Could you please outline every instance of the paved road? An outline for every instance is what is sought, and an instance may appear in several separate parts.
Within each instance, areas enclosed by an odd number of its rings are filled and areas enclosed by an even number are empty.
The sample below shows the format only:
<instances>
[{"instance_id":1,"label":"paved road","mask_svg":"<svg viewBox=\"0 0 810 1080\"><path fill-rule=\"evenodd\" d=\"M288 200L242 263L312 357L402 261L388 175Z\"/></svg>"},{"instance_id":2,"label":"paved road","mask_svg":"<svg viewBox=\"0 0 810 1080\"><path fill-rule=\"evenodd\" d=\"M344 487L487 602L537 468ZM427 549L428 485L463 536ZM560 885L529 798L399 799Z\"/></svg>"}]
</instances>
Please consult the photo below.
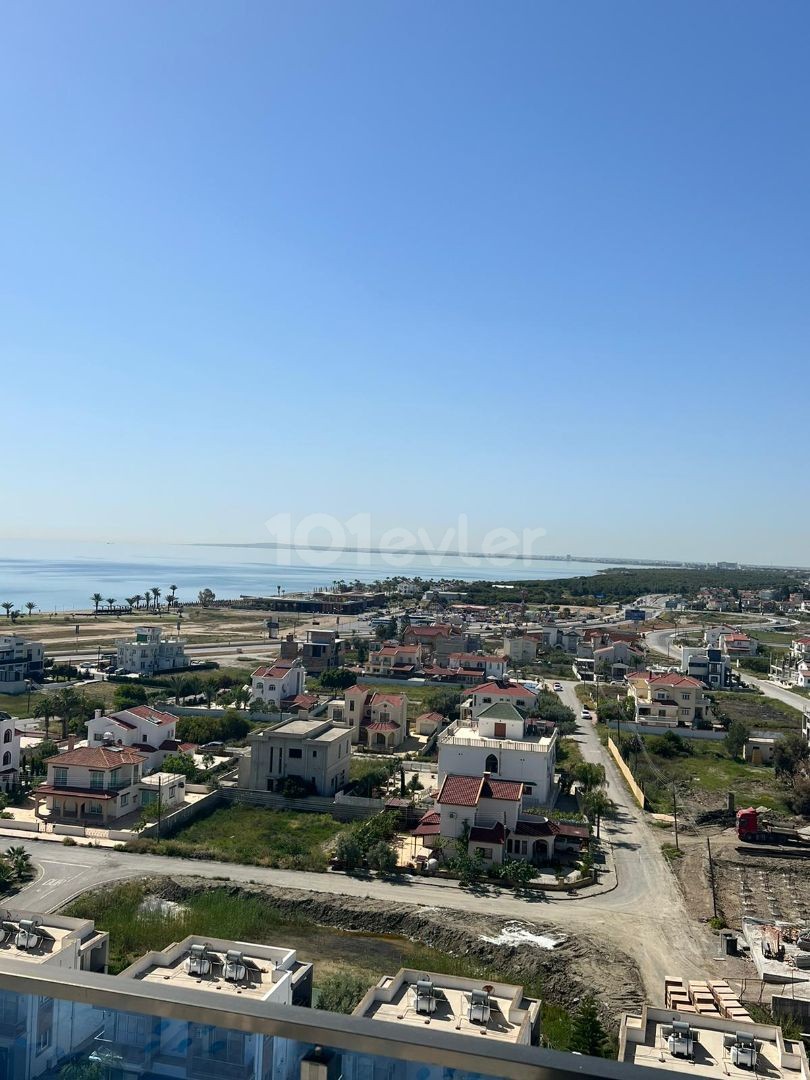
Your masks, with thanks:
<instances>
[{"instance_id":1,"label":"paved road","mask_svg":"<svg viewBox=\"0 0 810 1080\"><path fill-rule=\"evenodd\" d=\"M665 973L691 978L706 973L705 960L712 955L711 941L704 929L688 917L672 875L660 855L659 844L621 782L617 772L590 724L584 724L578 738L585 760L605 762L610 793L618 808L616 820L603 825L603 834L612 845L619 882L611 891L578 896L542 894L527 900L495 887L473 893L449 882L418 879L395 883L336 875L266 869L258 867L146 855L131 855L104 848L68 847L32 841L26 845L41 873L20 893L20 903L33 910L54 910L84 890L128 878L165 874L191 874L216 879L265 883L280 887L345 894L530 920L557 926L570 933L583 931L608 940L637 960L651 1001L661 1001ZM562 699L580 714L573 683L564 684Z\"/></svg>"},{"instance_id":2,"label":"paved road","mask_svg":"<svg viewBox=\"0 0 810 1080\"><path fill-rule=\"evenodd\" d=\"M765 696L773 698L802 711L810 708L810 699L775 684L768 680L759 678L749 673L740 671L741 680L746 684L760 689ZM680 646L674 644L673 638L691 628L682 627L676 630L651 631L645 635L649 647L659 652L666 654L669 649L673 665L679 663L681 651ZM763 627L770 624L763 622Z\"/></svg>"}]
</instances>

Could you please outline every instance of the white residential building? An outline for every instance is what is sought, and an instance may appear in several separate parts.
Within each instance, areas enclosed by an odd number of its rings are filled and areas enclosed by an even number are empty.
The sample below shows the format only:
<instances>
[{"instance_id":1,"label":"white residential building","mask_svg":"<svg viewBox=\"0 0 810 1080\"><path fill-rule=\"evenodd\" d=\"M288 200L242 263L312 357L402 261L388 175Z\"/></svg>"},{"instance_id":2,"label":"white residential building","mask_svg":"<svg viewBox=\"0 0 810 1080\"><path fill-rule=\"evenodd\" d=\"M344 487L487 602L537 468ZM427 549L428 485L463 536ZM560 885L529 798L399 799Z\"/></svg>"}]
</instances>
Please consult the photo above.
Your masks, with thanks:
<instances>
[{"instance_id":1,"label":"white residential building","mask_svg":"<svg viewBox=\"0 0 810 1080\"><path fill-rule=\"evenodd\" d=\"M88 746L95 747L101 745L126 747L135 749L145 757L144 772L150 772L161 767L167 755L180 751L182 745L175 739L177 719L174 715L143 705L124 710L105 716L101 710L96 710L95 716L87 722Z\"/></svg>"},{"instance_id":2,"label":"white residential building","mask_svg":"<svg viewBox=\"0 0 810 1080\"><path fill-rule=\"evenodd\" d=\"M680 671L685 674L702 682L709 688L721 690L730 686L731 682L731 664L729 656L718 649L695 647L690 647L681 648L681 658Z\"/></svg>"},{"instance_id":3,"label":"white residential building","mask_svg":"<svg viewBox=\"0 0 810 1080\"><path fill-rule=\"evenodd\" d=\"M153 626L135 628L135 639L117 639L116 644L116 669L123 672L149 675L187 668L190 662L185 652L185 640L178 638L162 639L162 628Z\"/></svg>"},{"instance_id":4,"label":"white residential building","mask_svg":"<svg viewBox=\"0 0 810 1080\"><path fill-rule=\"evenodd\" d=\"M448 774L480 778L486 773L492 778L518 782L523 785L522 800L525 805L548 805L553 798L557 740L556 730L549 736L539 734L536 725L522 716L509 701L493 703L474 718L457 720L438 735L438 780L440 785Z\"/></svg>"},{"instance_id":5,"label":"white residential building","mask_svg":"<svg viewBox=\"0 0 810 1080\"><path fill-rule=\"evenodd\" d=\"M0 712L0 764L0 788L7 792L17 785L20 763L20 735L16 730L15 720L8 713Z\"/></svg>"},{"instance_id":6,"label":"white residential building","mask_svg":"<svg viewBox=\"0 0 810 1080\"><path fill-rule=\"evenodd\" d=\"M24 693L27 689L29 679L38 682L42 680L44 672L44 646L42 642L30 641L17 634L2 634L0 638L0 693L11 695Z\"/></svg>"},{"instance_id":7,"label":"white residential building","mask_svg":"<svg viewBox=\"0 0 810 1080\"><path fill-rule=\"evenodd\" d=\"M538 644L537 637L521 636L504 636L503 643L503 651L507 658L514 664L522 664L531 663L536 660Z\"/></svg>"},{"instance_id":8,"label":"white residential building","mask_svg":"<svg viewBox=\"0 0 810 1080\"><path fill-rule=\"evenodd\" d=\"M480 684L471 690L469 698L462 703L460 710L460 717L467 719L475 719L490 705L500 703L508 703L525 712L529 712L536 706L537 696L535 692L519 684L492 680Z\"/></svg>"},{"instance_id":9,"label":"white residential building","mask_svg":"<svg viewBox=\"0 0 810 1080\"><path fill-rule=\"evenodd\" d=\"M455 652L449 655L448 668L450 672L461 672L472 677L500 679L504 677L507 665L507 660L505 656L486 655L464 652Z\"/></svg>"},{"instance_id":10,"label":"white residential building","mask_svg":"<svg viewBox=\"0 0 810 1080\"><path fill-rule=\"evenodd\" d=\"M279 660L270 666L261 666L252 673L252 698L260 700L280 710L284 701L293 699L304 692L307 673L300 660Z\"/></svg>"},{"instance_id":11,"label":"white residential building","mask_svg":"<svg viewBox=\"0 0 810 1080\"><path fill-rule=\"evenodd\" d=\"M791 656L797 660L810 660L810 637L803 636L792 641L791 646Z\"/></svg>"},{"instance_id":12,"label":"white residential building","mask_svg":"<svg viewBox=\"0 0 810 1080\"><path fill-rule=\"evenodd\" d=\"M738 632L726 633L719 635L719 649L728 654L731 658L753 656L758 652L759 644L756 638L751 638L746 634Z\"/></svg>"}]
</instances>

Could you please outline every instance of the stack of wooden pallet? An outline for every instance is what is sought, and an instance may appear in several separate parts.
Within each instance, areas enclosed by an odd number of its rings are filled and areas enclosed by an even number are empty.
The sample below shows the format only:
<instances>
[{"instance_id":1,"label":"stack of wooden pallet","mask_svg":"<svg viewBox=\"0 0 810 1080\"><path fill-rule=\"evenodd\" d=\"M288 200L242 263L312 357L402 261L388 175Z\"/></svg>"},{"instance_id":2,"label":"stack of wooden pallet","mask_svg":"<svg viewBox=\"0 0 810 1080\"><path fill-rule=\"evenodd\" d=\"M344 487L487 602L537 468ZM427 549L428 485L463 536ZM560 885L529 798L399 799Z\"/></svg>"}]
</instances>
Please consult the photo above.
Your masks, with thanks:
<instances>
[{"instance_id":1,"label":"stack of wooden pallet","mask_svg":"<svg viewBox=\"0 0 810 1080\"><path fill-rule=\"evenodd\" d=\"M696 980L688 982L689 997L697 1013L704 1016L719 1016L719 1011L711 991L707 982Z\"/></svg>"},{"instance_id":2,"label":"stack of wooden pallet","mask_svg":"<svg viewBox=\"0 0 810 1080\"><path fill-rule=\"evenodd\" d=\"M688 1013L695 1013L696 1011L690 1000L689 994L686 986L680 978L668 977L665 980L665 1000L666 1008L676 1011Z\"/></svg>"},{"instance_id":3,"label":"stack of wooden pallet","mask_svg":"<svg viewBox=\"0 0 810 1080\"><path fill-rule=\"evenodd\" d=\"M750 1015L741 1004L737 997L726 981L715 981L708 984L714 1000L720 1015L727 1019L737 1020L752 1023Z\"/></svg>"}]
</instances>

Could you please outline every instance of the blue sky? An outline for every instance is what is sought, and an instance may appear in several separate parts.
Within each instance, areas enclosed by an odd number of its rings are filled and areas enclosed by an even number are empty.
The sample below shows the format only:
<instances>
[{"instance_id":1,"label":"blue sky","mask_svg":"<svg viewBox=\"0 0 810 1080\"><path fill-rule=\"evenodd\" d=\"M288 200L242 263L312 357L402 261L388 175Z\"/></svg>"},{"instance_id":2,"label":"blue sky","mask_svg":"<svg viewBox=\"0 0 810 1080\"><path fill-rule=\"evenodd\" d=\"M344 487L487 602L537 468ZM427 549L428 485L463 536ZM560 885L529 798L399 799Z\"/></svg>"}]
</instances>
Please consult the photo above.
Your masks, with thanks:
<instances>
[{"instance_id":1,"label":"blue sky","mask_svg":"<svg viewBox=\"0 0 810 1080\"><path fill-rule=\"evenodd\" d=\"M802 2L522 2L156 3L6 4L0 47L0 352L5 459L0 535L8 537L262 541L273 514L371 514L375 536L395 525L441 532L468 514L472 543L491 527L546 529L545 551L809 563L806 381L810 338L810 148L807 137L809 10Z\"/></svg>"}]
</instances>

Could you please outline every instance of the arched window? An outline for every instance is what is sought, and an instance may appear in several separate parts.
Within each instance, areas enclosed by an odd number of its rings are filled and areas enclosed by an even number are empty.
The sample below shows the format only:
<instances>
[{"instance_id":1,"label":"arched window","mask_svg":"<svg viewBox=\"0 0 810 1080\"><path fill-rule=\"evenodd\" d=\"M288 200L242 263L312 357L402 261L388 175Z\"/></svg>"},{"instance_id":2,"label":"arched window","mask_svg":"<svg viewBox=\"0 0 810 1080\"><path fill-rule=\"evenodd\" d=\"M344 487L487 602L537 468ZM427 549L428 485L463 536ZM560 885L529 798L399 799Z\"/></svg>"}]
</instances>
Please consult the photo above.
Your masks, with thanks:
<instances>
[{"instance_id":1,"label":"arched window","mask_svg":"<svg viewBox=\"0 0 810 1080\"><path fill-rule=\"evenodd\" d=\"M494 753L487 756L485 764L485 771L491 773L497 773L499 768L498 758Z\"/></svg>"},{"instance_id":2,"label":"arched window","mask_svg":"<svg viewBox=\"0 0 810 1080\"><path fill-rule=\"evenodd\" d=\"M4 767L11 764L11 753L7 750L3 755L2 763Z\"/></svg>"},{"instance_id":3,"label":"arched window","mask_svg":"<svg viewBox=\"0 0 810 1080\"><path fill-rule=\"evenodd\" d=\"M8 743L12 741L13 735L12 729L8 728L4 734L3 742Z\"/></svg>"}]
</instances>

